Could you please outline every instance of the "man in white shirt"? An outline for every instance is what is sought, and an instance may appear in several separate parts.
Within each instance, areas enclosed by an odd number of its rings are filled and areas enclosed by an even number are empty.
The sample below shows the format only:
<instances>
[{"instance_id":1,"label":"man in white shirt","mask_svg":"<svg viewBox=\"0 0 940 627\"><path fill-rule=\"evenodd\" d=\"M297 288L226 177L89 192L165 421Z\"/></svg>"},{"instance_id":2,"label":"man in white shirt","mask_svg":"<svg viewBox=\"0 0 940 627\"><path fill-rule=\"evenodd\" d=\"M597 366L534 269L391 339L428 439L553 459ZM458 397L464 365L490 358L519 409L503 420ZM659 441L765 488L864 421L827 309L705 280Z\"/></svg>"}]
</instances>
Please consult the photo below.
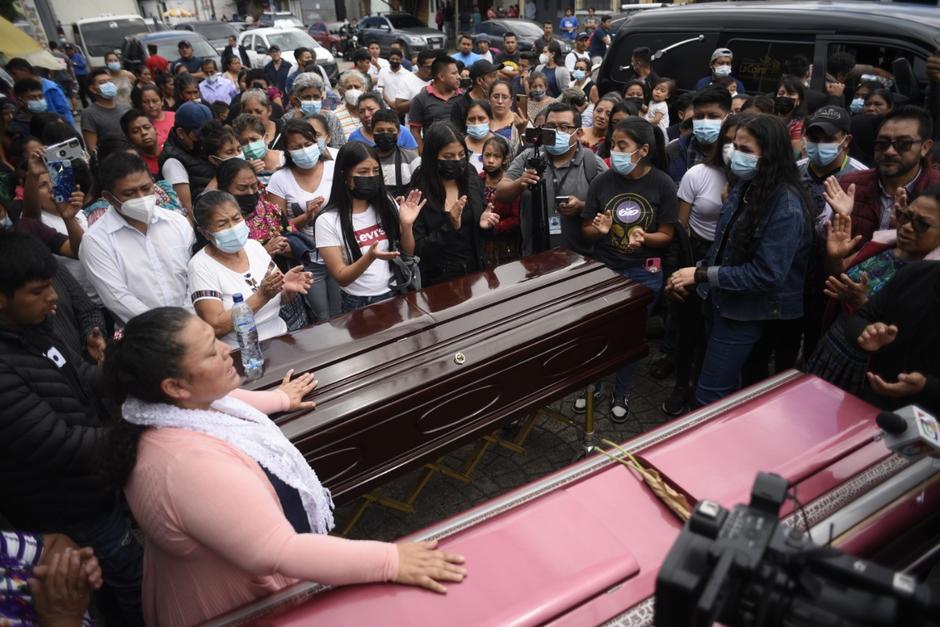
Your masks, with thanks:
<instances>
[{"instance_id":1,"label":"man in white shirt","mask_svg":"<svg viewBox=\"0 0 940 627\"><path fill-rule=\"evenodd\" d=\"M565 66L569 72L573 71L578 60L584 60L588 62L589 66L591 65L591 58L590 54L587 50L589 39L589 35L585 32L577 34L575 41L575 48L568 53L565 58Z\"/></svg>"},{"instance_id":2,"label":"man in white shirt","mask_svg":"<svg viewBox=\"0 0 940 627\"><path fill-rule=\"evenodd\" d=\"M387 105L400 115L406 114L410 106L410 101L427 86L427 82L422 80L415 74L406 70L402 66L402 52L394 47L389 54L389 67L380 71L378 75L377 84Z\"/></svg>"},{"instance_id":3,"label":"man in white shirt","mask_svg":"<svg viewBox=\"0 0 940 627\"><path fill-rule=\"evenodd\" d=\"M376 80L381 70L387 69L390 65L390 62L380 57L381 49L379 43L375 41L368 42L367 49L370 56L370 66L368 70L368 73L373 82Z\"/></svg>"},{"instance_id":4,"label":"man in white shirt","mask_svg":"<svg viewBox=\"0 0 940 627\"><path fill-rule=\"evenodd\" d=\"M144 161L137 156L121 153L109 156L101 165L102 195L112 206L86 233L79 251L79 258L105 307L124 323L140 313L160 306L185 306L188 301L187 284L187 268L195 235L187 219L175 212L156 206L153 180Z\"/></svg>"}]
</instances>

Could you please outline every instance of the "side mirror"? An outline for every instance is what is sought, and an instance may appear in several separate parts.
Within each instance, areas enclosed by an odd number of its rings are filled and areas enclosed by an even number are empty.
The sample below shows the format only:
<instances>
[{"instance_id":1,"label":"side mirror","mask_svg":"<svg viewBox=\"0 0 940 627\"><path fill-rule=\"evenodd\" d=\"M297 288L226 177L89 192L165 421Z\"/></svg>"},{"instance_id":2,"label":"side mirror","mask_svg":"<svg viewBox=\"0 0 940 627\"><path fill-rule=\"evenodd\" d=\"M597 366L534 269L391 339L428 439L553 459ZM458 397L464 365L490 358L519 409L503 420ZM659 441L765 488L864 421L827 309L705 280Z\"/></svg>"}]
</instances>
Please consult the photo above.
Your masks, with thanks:
<instances>
[{"instance_id":1,"label":"side mirror","mask_svg":"<svg viewBox=\"0 0 940 627\"><path fill-rule=\"evenodd\" d=\"M915 102L920 102L919 84L915 76L909 60L903 56L895 59L892 64L892 72L894 76L895 85L899 93L903 94Z\"/></svg>"}]
</instances>

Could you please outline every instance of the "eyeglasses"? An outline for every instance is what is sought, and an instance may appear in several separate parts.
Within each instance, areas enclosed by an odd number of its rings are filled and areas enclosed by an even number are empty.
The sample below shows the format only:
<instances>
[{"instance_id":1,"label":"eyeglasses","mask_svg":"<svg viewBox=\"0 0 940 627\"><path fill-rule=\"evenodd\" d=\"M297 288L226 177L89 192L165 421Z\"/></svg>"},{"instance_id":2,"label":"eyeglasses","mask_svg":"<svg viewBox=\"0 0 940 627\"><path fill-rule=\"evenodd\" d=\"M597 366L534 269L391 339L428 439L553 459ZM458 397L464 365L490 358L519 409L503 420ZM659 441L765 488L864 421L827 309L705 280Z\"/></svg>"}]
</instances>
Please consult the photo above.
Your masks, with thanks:
<instances>
[{"instance_id":1,"label":"eyeglasses","mask_svg":"<svg viewBox=\"0 0 940 627\"><path fill-rule=\"evenodd\" d=\"M923 217L916 215L908 209L898 208L896 211L896 220L898 227L910 222L915 232L919 234L923 234L932 228L940 228L940 225L928 223Z\"/></svg>"},{"instance_id":2,"label":"eyeglasses","mask_svg":"<svg viewBox=\"0 0 940 627\"><path fill-rule=\"evenodd\" d=\"M553 130L560 131L564 133L570 133L577 129L578 127L571 125L565 124L561 124L557 125L548 123L542 126L543 129L548 130Z\"/></svg>"},{"instance_id":3,"label":"eyeglasses","mask_svg":"<svg viewBox=\"0 0 940 627\"><path fill-rule=\"evenodd\" d=\"M921 144L926 140L916 139L916 140L905 138L892 140L884 139L876 139L873 143L874 152L883 152L887 151L889 147L894 147L897 153L901 154L910 150L916 144Z\"/></svg>"}]
</instances>

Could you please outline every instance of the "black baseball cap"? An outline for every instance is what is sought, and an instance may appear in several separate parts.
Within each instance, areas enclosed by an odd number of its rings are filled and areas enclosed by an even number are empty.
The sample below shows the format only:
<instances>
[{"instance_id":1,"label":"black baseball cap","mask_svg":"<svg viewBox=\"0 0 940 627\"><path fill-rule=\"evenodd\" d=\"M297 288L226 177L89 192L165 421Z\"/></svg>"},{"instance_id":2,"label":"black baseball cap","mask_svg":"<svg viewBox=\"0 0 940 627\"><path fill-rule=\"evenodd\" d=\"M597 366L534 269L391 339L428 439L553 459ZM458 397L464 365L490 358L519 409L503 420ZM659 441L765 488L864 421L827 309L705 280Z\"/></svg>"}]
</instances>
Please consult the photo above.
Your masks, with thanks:
<instances>
[{"instance_id":1,"label":"black baseball cap","mask_svg":"<svg viewBox=\"0 0 940 627\"><path fill-rule=\"evenodd\" d=\"M181 40L178 44L178 48L192 48L192 47L191 43L187 40Z\"/></svg>"},{"instance_id":2,"label":"black baseball cap","mask_svg":"<svg viewBox=\"0 0 940 627\"><path fill-rule=\"evenodd\" d=\"M474 62L470 67L470 78L472 81L478 78L494 72L498 71L504 67L503 63L495 64L485 59L481 59Z\"/></svg>"},{"instance_id":3,"label":"black baseball cap","mask_svg":"<svg viewBox=\"0 0 940 627\"><path fill-rule=\"evenodd\" d=\"M576 39L577 40L586 40L590 37L588 33L586 32L581 32L577 34Z\"/></svg>"},{"instance_id":4,"label":"black baseball cap","mask_svg":"<svg viewBox=\"0 0 940 627\"><path fill-rule=\"evenodd\" d=\"M851 127L851 116L844 108L836 106L829 105L821 107L817 110L808 118L805 126L807 130L813 127L817 127L821 129L828 135L832 135L838 132L850 133Z\"/></svg>"}]
</instances>

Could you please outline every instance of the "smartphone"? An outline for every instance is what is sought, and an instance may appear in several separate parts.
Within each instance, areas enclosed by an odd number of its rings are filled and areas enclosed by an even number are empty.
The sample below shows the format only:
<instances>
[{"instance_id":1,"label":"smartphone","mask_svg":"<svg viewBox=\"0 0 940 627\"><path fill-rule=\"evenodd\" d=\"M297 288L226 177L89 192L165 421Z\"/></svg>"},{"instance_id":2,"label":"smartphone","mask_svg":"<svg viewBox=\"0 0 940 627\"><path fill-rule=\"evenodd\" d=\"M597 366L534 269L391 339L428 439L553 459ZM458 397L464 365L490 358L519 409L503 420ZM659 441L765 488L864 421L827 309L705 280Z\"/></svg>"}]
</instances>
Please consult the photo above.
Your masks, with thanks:
<instances>
[{"instance_id":1,"label":"smartphone","mask_svg":"<svg viewBox=\"0 0 940 627\"><path fill-rule=\"evenodd\" d=\"M571 196L564 195L566 196L555 196L555 199L556 205L567 203L570 197Z\"/></svg>"},{"instance_id":2,"label":"smartphone","mask_svg":"<svg viewBox=\"0 0 940 627\"><path fill-rule=\"evenodd\" d=\"M47 166L51 180L53 197L56 203L63 203L68 201L75 189L75 182L74 173L71 161L70 160L48 162Z\"/></svg>"},{"instance_id":3,"label":"smartphone","mask_svg":"<svg viewBox=\"0 0 940 627\"><path fill-rule=\"evenodd\" d=\"M523 94L516 94L516 101L517 107L524 115L527 111L527 95Z\"/></svg>"},{"instance_id":4,"label":"smartphone","mask_svg":"<svg viewBox=\"0 0 940 627\"><path fill-rule=\"evenodd\" d=\"M53 162L68 161L75 159L79 159L87 162L88 158L81 144L77 138L72 138L63 142L49 146L44 151L43 158L47 165Z\"/></svg>"}]
</instances>

